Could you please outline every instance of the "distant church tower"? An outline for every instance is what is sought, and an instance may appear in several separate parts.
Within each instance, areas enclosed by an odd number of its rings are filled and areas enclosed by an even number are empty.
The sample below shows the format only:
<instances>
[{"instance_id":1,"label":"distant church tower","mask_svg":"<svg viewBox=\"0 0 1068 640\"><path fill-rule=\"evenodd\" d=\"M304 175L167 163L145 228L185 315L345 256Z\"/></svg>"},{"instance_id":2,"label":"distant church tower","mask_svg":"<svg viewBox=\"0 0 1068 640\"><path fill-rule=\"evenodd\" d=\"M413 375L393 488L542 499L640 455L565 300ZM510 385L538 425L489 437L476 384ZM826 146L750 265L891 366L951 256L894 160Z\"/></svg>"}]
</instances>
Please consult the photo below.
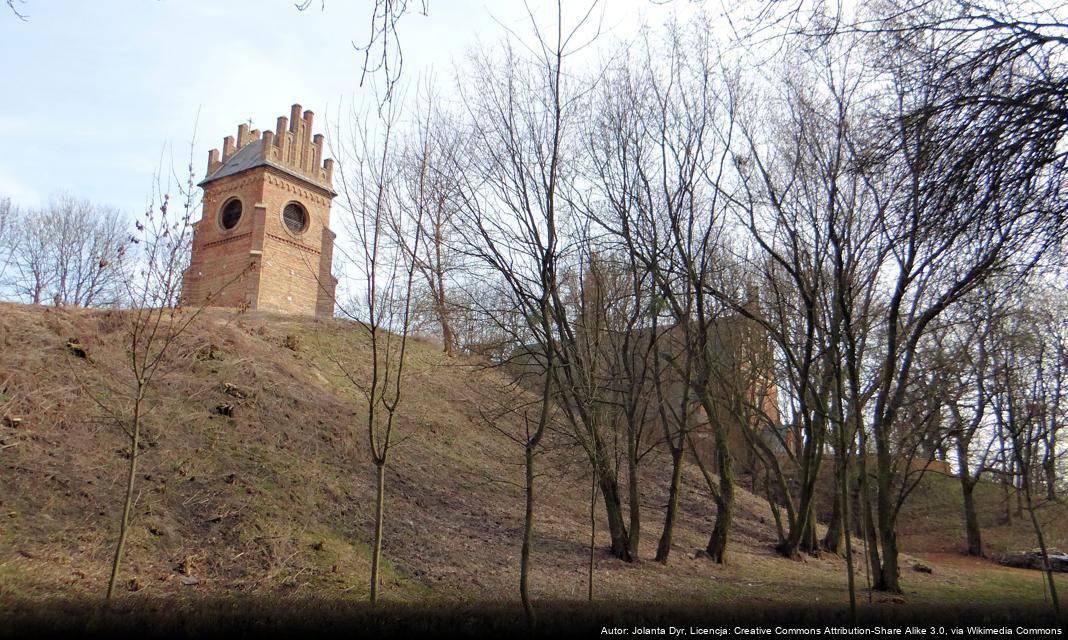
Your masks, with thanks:
<instances>
[{"instance_id":1,"label":"distant church tower","mask_svg":"<svg viewBox=\"0 0 1068 640\"><path fill-rule=\"evenodd\" d=\"M194 224L191 264L183 275L182 302L189 306L240 307L300 315L333 316L336 281L331 272L334 234L329 228L330 203L336 195L332 188L332 159L323 160L323 135L312 136L313 113L293 104L290 117L278 117L276 131L249 130L248 124L239 125L236 142L229 136L224 139L221 159L217 148L210 150L206 177L200 184L203 190L203 217Z\"/></svg>"}]
</instances>

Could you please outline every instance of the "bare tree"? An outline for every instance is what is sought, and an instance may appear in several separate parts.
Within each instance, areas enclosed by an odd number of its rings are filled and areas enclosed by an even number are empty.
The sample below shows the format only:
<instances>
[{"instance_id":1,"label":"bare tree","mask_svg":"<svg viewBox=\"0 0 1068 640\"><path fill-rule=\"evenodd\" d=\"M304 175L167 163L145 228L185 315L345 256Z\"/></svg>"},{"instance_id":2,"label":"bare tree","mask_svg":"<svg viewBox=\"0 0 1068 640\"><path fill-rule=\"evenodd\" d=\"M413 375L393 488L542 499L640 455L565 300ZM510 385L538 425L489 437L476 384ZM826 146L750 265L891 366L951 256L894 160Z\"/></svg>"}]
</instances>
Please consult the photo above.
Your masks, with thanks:
<instances>
[{"instance_id":1,"label":"bare tree","mask_svg":"<svg viewBox=\"0 0 1068 640\"><path fill-rule=\"evenodd\" d=\"M497 57L485 52L475 57L468 83L460 88L472 127L472 140L458 170L463 179L459 193L461 220L469 230L468 249L502 283L507 298L523 318L526 360L537 371L541 403L524 440L526 477L524 530L521 555L520 594L528 620L534 624L534 611L529 594L529 564L533 541L535 455L557 393L561 398L558 405L572 424L588 425L594 418L578 396L577 377L589 372L570 368L581 365L571 313L564 300L563 280L568 248L563 242L566 220L562 188L568 178L567 129L580 106L564 72L564 63L579 46L596 2L567 29L560 2L550 31L542 32L531 14L536 39L529 56L520 55L512 44L506 42ZM604 443L595 431L583 442L604 489L607 485L611 493L605 497L615 553L623 558L627 553L621 516L615 482L597 465L606 463Z\"/></svg>"},{"instance_id":2,"label":"bare tree","mask_svg":"<svg viewBox=\"0 0 1068 640\"><path fill-rule=\"evenodd\" d=\"M685 345L671 345L670 334L662 334L659 330L658 316L661 310L654 307L652 331L654 336L651 367L651 373L656 401L657 416L663 433L663 440L671 456L672 468L669 490L664 516L664 523L655 558L657 562L667 563L670 554L679 505L683 464L692 430L697 426L699 413L692 393L693 357Z\"/></svg>"},{"instance_id":3,"label":"bare tree","mask_svg":"<svg viewBox=\"0 0 1068 640\"><path fill-rule=\"evenodd\" d=\"M945 435L955 448L963 505L967 553L974 556L984 556L982 538L975 502L974 490L991 463L991 453L995 440L987 425L990 396L986 389L989 376L989 353L995 336L994 327L998 317L1003 311L1002 306L996 302L1004 291L998 292L990 286L986 286L976 290L975 294L962 302L932 333L932 338L937 344L937 350L947 363L953 382L947 389L944 399L945 408L948 415Z\"/></svg>"},{"instance_id":4,"label":"bare tree","mask_svg":"<svg viewBox=\"0 0 1068 640\"><path fill-rule=\"evenodd\" d=\"M14 258L15 252L14 241L15 235L14 230L19 211L12 203L10 198L3 196L0 200L0 287L3 287L7 270Z\"/></svg>"},{"instance_id":5,"label":"bare tree","mask_svg":"<svg viewBox=\"0 0 1068 640\"><path fill-rule=\"evenodd\" d=\"M369 33L364 44L358 44L354 41L353 46L363 57L363 61L359 85L362 87L368 75L382 74L384 89L380 104L384 105L392 100L396 88L400 80L403 67L403 50L399 36L398 27L404 16L413 11L427 16L429 0L374 0L369 27ZM300 0L294 4L298 10L303 11L315 4L315 0ZM326 0L319 0L320 10L326 10ZM13 0L8 0L9 7Z\"/></svg>"},{"instance_id":6,"label":"bare tree","mask_svg":"<svg viewBox=\"0 0 1068 640\"><path fill-rule=\"evenodd\" d=\"M877 462L879 529L884 558L878 587L899 591L895 526L897 508L894 484L895 455L891 443L891 434L908 394L917 353L936 318L994 273L1020 265L1027 271L1047 249L1059 243L1064 232L1056 214L1063 197L1057 138L1040 138L1021 146L1022 131L1005 119L1011 114L979 104L974 108L949 108L958 78L942 76L940 71L917 73L914 59L907 55L896 61L894 122L891 163L881 200L885 205L885 246L894 247L884 271L888 283L887 312L880 347L882 361L876 377L873 425Z\"/></svg>"},{"instance_id":7,"label":"bare tree","mask_svg":"<svg viewBox=\"0 0 1068 640\"><path fill-rule=\"evenodd\" d=\"M91 394L103 411L121 427L129 439L128 468L120 526L107 589L107 599L113 596L128 535L131 515L134 505L137 466L143 433L156 387L176 363L179 339L204 308L184 309L178 304L183 271L187 263L192 229L190 221L197 205L193 168L190 162L186 183L175 186L183 196L182 209L176 213L172 208L169 194L157 187L158 203L137 222L137 232L128 237L127 243L117 249L114 256L116 268L122 273L129 310L125 312L126 330L127 376L105 381L106 391ZM243 276L242 272L234 275L235 279Z\"/></svg>"},{"instance_id":8,"label":"bare tree","mask_svg":"<svg viewBox=\"0 0 1068 640\"><path fill-rule=\"evenodd\" d=\"M723 415L712 386L718 363L715 352L719 320L730 310L708 291L707 284L721 281L727 266L720 243L724 219L717 185L722 177L735 124L730 82L715 83L722 78L715 72L716 58L706 30L699 26L687 34L672 29L660 50L647 46L648 57L612 72L600 98L601 107L589 137L597 204L594 223L615 239L650 278L656 298L670 316L679 340L693 357L691 391L709 418L714 435L718 483L707 483L717 506L717 519L708 543L708 552L716 562L724 562L733 510L734 474L726 422L714 418Z\"/></svg>"},{"instance_id":9,"label":"bare tree","mask_svg":"<svg viewBox=\"0 0 1068 640\"><path fill-rule=\"evenodd\" d=\"M334 358L337 367L365 399L367 412L365 431L375 472L375 509L370 582L370 599L372 606L377 604L386 505L385 476L391 454L400 441L395 434L399 409L404 398L407 350L412 317L412 294L416 270L415 257L422 253L425 193L417 190L411 207L398 194L399 186L395 181L397 162L394 138L398 112L394 104L389 103L377 130L369 116L353 113L349 156L338 164L342 192L354 245L351 257L359 276L359 304L339 306L342 314L355 322L366 333L370 346L370 365L368 374L363 362L349 362ZM406 245L390 240L404 237Z\"/></svg>"},{"instance_id":10,"label":"bare tree","mask_svg":"<svg viewBox=\"0 0 1068 640\"><path fill-rule=\"evenodd\" d=\"M15 16L21 20L25 21L28 19L28 15L21 12L16 6L16 1L20 4L25 4L27 0L5 0L7 5L11 11Z\"/></svg>"},{"instance_id":11,"label":"bare tree","mask_svg":"<svg viewBox=\"0 0 1068 640\"><path fill-rule=\"evenodd\" d=\"M452 296L453 280L457 271L461 270L463 257L456 247L457 184L452 172L457 154L463 143L459 127L439 106L434 93L428 90L422 98L424 104L411 136L400 153L402 157L400 173L405 202L414 209L414 217L421 222L419 251L414 247L406 229L394 229L394 238L408 254L425 286L425 294L420 297L426 301L425 310L415 310L431 317L439 327L444 353L452 356L459 346L453 318L457 308Z\"/></svg>"},{"instance_id":12,"label":"bare tree","mask_svg":"<svg viewBox=\"0 0 1068 640\"><path fill-rule=\"evenodd\" d=\"M621 442L621 446L610 445L609 459L622 458L626 466L628 520L626 546L629 558L638 560L641 532L640 463L659 443L647 429L656 421L656 406L653 392L652 351L657 340L656 323L650 323L650 311L653 307L654 291L649 273L624 252L598 248L601 244L584 229L580 237L580 272L577 277L565 278L568 290L575 289L567 298L567 303L575 308L574 330L578 356L585 375L581 377L583 400L598 416L580 435L590 434L608 441ZM604 472L613 472L614 465L603 464L594 469L594 478ZM601 425L611 437L603 437L599 430ZM581 439L588 449L594 441Z\"/></svg>"},{"instance_id":13,"label":"bare tree","mask_svg":"<svg viewBox=\"0 0 1068 640\"><path fill-rule=\"evenodd\" d=\"M1068 345L1068 304L1063 293L1047 289L1032 298L1031 306L1041 310L1039 317L1039 331L1046 342L1044 370L1047 374L1042 385L1046 404L1043 414L1044 425L1040 432L1042 439L1042 456L1040 464L1043 474L1047 500L1052 502L1061 501L1059 484L1065 476L1060 469L1068 455L1062 440L1062 434L1068 421Z\"/></svg>"},{"instance_id":14,"label":"bare tree","mask_svg":"<svg viewBox=\"0 0 1068 640\"><path fill-rule=\"evenodd\" d=\"M875 446L878 531L881 559L871 553L877 588L900 591L896 531L897 514L912 485L906 460L936 427L941 412L923 402L921 388L945 390L945 380L920 365L939 317L993 274L1012 271L1018 277L1032 269L1044 252L1060 243L1064 232L1055 212L1063 208L1063 120L1051 116L1065 98L1055 79L1064 77L1059 57L1045 53L1062 46L1055 23L1041 21L1044 36L1026 29L1026 20L961 29L956 10L971 11L962 4L922 3L897 13L877 14L888 5L876 6L876 16L863 28L853 25L842 38L864 33L874 75L868 86L890 90L873 92L868 102L882 111L871 119L871 144L856 144L850 171L860 176L873 208L877 238L863 254L878 267L861 285L868 287L878 323L868 331L868 361L844 354L869 381L850 394L870 407L870 436ZM862 337L856 325L829 343L849 345ZM818 50L827 47L834 29L802 44ZM904 441L899 436L907 423L916 427ZM862 389L870 385L870 401Z\"/></svg>"},{"instance_id":15,"label":"bare tree","mask_svg":"<svg viewBox=\"0 0 1068 640\"><path fill-rule=\"evenodd\" d=\"M116 252L122 245L127 233L125 217L114 209L93 205L87 201L67 196L55 197L45 208L22 211L18 218L17 230L9 241L9 259L12 263L7 286L19 299L33 304L52 303L57 305L88 306L114 305L121 300L123 275L111 263Z\"/></svg>"},{"instance_id":16,"label":"bare tree","mask_svg":"<svg viewBox=\"0 0 1068 640\"><path fill-rule=\"evenodd\" d=\"M1043 566L1054 611L1059 613L1060 607L1043 528L1036 513L1035 479L1042 474L1040 448L1046 443L1045 431L1049 428L1048 414L1060 412L1061 390L1064 384L1063 354L1051 343L1040 318L1027 311L1004 317L998 328L1000 335L997 347L990 352L991 368L988 391L991 395L990 406L998 426L1008 435L1027 510L1043 560Z\"/></svg>"},{"instance_id":17,"label":"bare tree","mask_svg":"<svg viewBox=\"0 0 1068 640\"><path fill-rule=\"evenodd\" d=\"M11 241L11 268L8 277L7 286L19 300L32 304L43 304L46 300L47 292L54 279L54 273L50 262L54 240L49 227L44 222L44 217L36 212L27 212L19 216L18 230Z\"/></svg>"},{"instance_id":18,"label":"bare tree","mask_svg":"<svg viewBox=\"0 0 1068 640\"><path fill-rule=\"evenodd\" d=\"M785 81L782 110L786 121L767 127L761 119L741 127L746 143L736 162L743 187L734 198L741 225L752 239L768 310L761 321L777 345L780 374L789 392L789 419L796 450L789 453L796 466L799 487L795 505L787 494L788 533L779 550L790 558L800 550L816 552L815 519L816 482L834 425L833 405L838 361L833 347L840 339L842 311L849 311L852 304L839 289L868 274L853 273L858 267L848 242L865 241L859 181L849 176L850 148L848 133L855 118L853 104L860 79L821 60L822 50L808 64L818 67L818 81L802 78ZM848 68L848 52L842 66Z\"/></svg>"},{"instance_id":19,"label":"bare tree","mask_svg":"<svg viewBox=\"0 0 1068 640\"><path fill-rule=\"evenodd\" d=\"M119 294L119 274L109 267L107 256L113 255L121 243L125 229L125 220L116 210L100 207L92 207L87 201L59 196L49 207L51 228L55 242L52 261L54 274L53 299L62 305L87 306L115 303Z\"/></svg>"}]
</instances>

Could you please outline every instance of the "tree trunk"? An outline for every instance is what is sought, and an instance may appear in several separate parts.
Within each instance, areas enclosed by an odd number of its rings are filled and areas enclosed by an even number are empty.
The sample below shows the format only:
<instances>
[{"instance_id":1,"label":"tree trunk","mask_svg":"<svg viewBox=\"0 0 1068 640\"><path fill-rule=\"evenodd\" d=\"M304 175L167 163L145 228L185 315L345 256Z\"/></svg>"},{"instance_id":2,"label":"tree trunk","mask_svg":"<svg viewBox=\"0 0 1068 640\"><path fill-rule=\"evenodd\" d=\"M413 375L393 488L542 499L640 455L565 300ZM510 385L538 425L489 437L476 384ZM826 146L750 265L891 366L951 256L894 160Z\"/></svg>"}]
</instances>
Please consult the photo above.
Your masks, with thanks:
<instances>
[{"instance_id":1,"label":"tree trunk","mask_svg":"<svg viewBox=\"0 0 1068 640\"><path fill-rule=\"evenodd\" d=\"M444 285L443 278L439 273L439 295L435 306L442 332L443 348L444 353L450 356L454 354L456 338L448 316L448 309L444 295Z\"/></svg>"},{"instance_id":2,"label":"tree trunk","mask_svg":"<svg viewBox=\"0 0 1068 640\"><path fill-rule=\"evenodd\" d=\"M443 241L442 226L439 221L434 227L433 247L435 253L432 286L436 281L436 286L430 287L434 290L436 313L442 330L443 350L446 355L453 356L455 345L455 335L449 317L448 305L446 298L444 260L442 253ZM444 202L440 201L438 206L443 208Z\"/></svg>"},{"instance_id":3,"label":"tree trunk","mask_svg":"<svg viewBox=\"0 0 1068 640\"><path fill-rule=\"evenodd\" d=\"M881 570L876 576L875 589L893 593L901 593L899 578L899 553L896 538L896 528L892 512L893 507L890 492L889 474L880 473L878 480L879 485L878 500L878 528L879 538L882 554L882 563Z\"/></svg>"},{"instance_id":4,"label":"tree trunk","mask_svg":"<svg viewBox=\"0 0 1068 640\"><path fill-rule=\"evenodd\" d=\"M638 473L637 452L638 443L629 438L628 449L628 496L630 528L627 543L627 549L630 561L634 562L639 559L639 547L641 527L640 506L640 482Z\"/></svg>"},{"instance_id":5,"label":"tree trunk","mask_svg":"<svg viewBox=\"0 0 1068 640\"><path fill-rule=\"evenodd\" d=\"M801 547L802 551L814 555L819 553L819 546L816 528L815 500L812 498L809 503L809 513Z\"/></svg>"},{"instance_id":6,"label":"tree trunk","mask_svg":"<svg viewBox=\"0 0 1068 640\"><path fill-rule=\"evenodd\" d=\"M534 506L534 448L529 442L525 448L525 504L524 525L521 551L520 574L520 594L522 604L529 628L532 632L536 621L535 614L529 595L529 571L533 532Z\"/></svg>"},{"instance_id":7,"label":"tree trunk","mask_svg":"<svg viewBox=\"0 0 1068 640\"><path fill-rule=\"evenodd\" d=\"M1030 472L1035 466L1026 460L1027 447L1020 441L1020 437L1014 435L1013 441L1014 453L1018 467L1020 482L1026 501L1026 506L1036 537L1043 560L1043 571L1045 575L1053 607L1055 614L1059 615L1060 608L1056 585L1050 564L1048 552L1042 528L1036 516L1031 486L1033 476Z\"/></svg>"},{"instance_id":8,"label":"tree trunk","mask_svg":"<svg viewBox=\"0 0 1068 640\"><path fill-rule=\"evenodd\" d=\"M732 473L732 462L730 454L722 427L716 426L716 440L717 460L719 472L719 493L717 501L717 512L716 521L707 546L706 551L714 562L725 565L729 531L733 517L734 503L734 481Z\"/></svg>"},{"instance_id":9,"label":"tree trunk","mask_svg":"<svg viewBox=\"0 0 1068 640\"><path fill-rule=\"evenodd\" d=\"M447 355L451 356L454 355L455 346L456 339L451 324L445 316L442 316L441 325L443 337L443 352Z\"/></svg>"},{"instance_id":10,"label":"tree trunk","mask_svg":"<svg viewBox=\"0 0 1068 640\"><path fill-rule=\"evenodd\" d=\"M618 484L614 476L608 473L602 467L598 472L600 486L604 501L611 540L611 552L615 557L629 562L632 560L629 550L629 539L623 518L621 501Z\"/></svg>"},{"instance_id":11,"label":"tree trunk","mask_svg":"<svg viewBox=\"0 0 1068 640\"><path fill-rule=\"evenodd\" d=\"M1041 526L1036 515L1029 485L1027 479L1024 479L1027 508L1043 559L1044 571L1047 581L1051 599L1055 613L1059 615L1060 609L1058 595L1056 589L1056 584L1050 564L1049 559L1048 552Z\"/></svg>"},{"instance_id":12,"label":"tree trunk","mask_svg":"<svg viewBox=\"0 0 1068 640\"><path fill-rule=\"evenodd\" d=\"M972 480L969 458L969 449L970 439L965 437L959 437L956 444L959 471L958 475L961 485L966 530L967 552L969 556L983 557L981 534L974 502L974 491L978 478Z\"/></svg>"},{"instance_id":13,"label":"tree trunk","mask_svg":"<svg viewBox=\"0 0 1068 640\"><path fill-rule=\"evenodd\" d=\"M850 466L849 461L849 450L842 439L839 458L842 462L842 476L839 480L840 494L837 501L840 506L841 511L838 518L843 535L847 570L847 586L849 594L851 619L855 625L857 618L856 597L852 539L848 526L850 509L850 501L849 488L851 479L849 473Z\"/></svg>"},{"instance_id":14,"label":"tree trunk","mask_svg":"<svg viewBox=\"0 0 1068 640\"><path fill-rule=\"evenodd\" d=\"M673 529L677 513L682 471L682 464L685 447L685 441L683 441L678 448L672 448L672 473L663 531L659 541L655 558L657 562L666 563L668 559L672 545Z\"/></svg>"},{"instance_id":15,"label":"tree trunk","mask_svg":"<svg viewBox=\"0 0 1068 640\"><path fill-rule=\"evenodd\" d=\"M370 601L372 606L377 605L384 519L384 497L385 461L376 461L376 490L375 513L375 522L370 583Z\"/></svg>"},{"instance_id":16,"label":"tree trunk","mask_svg":"<svg viewBox=\"0 0 1068 640\"><path fill-rule=\"evenodd\" d=\"M871 503L869 478L866 468L865 446L861 445L858 471L860 506L860 529L865 541L867 567L869 574L869 587L881 584L882 564L875 535L874 516Z\"/></svg>"},{"instance_id":17,"label":"tree trunk","mask_svg":"<svg viewBox=\"0 0 1068 640\"><path fill-rule=\"evenodd\" d=\"M597 479L595 471L591 478L591 487L589 516L590 520L590 534L589 551L588 574L588 601L593 602L595 561L596 537L596 516L595 511L597 496Z\"/></svg>"},{"instance_id":18,"label":"tree trunk","mask_svg":"<svg viewBox=\"0 0 1068 640\"><path fill-rule=\"evenodd\" d=\"M717 512L715 524L706 547L706 552L713 561L720 564L725 564L729 530L733 508L733 496L729 502L724 495L723 499L717 500Z\"/></svg>"},{"instance_id":19,"label":"tree trunk","mask_svg":"<svg viewBox=\"0 0 1068 640\"><path fill-rule=\"evenodd\" d=\"M885 427L876 431L876 454L877 512L879 540L882 553L882 565L874 583L875 589L892 593L900 593L899 574L899 557L896 539L896 520L894 512L895 506L892 483L892 462L888 430Z\"/></svg>"},{"instance_id":20,"label":"tree trunk","mask_svg":"<svg viewBox=\"0 0 1068 640\"><path fill-rule=\"evenodd\" d=\"M119 569L128 533L129 518L133 503L133 492L135 484L141 418L140 413L141 404L144 394L144 386L139 386L135 397L133 421L131 439L131 449L125 499L120 525L119 537L113 559L106 595L106 599L110 599L113 595Z\"/></svg>"},{"instance_id":21,"label":"tree trunk","mask_svg":"<svg viewBox=\"0 0 1068 640\"><path fill-rule=\"evenodd\" d=\"M850 484L853 480L851 458L848 445L839 443L836 448L837 475L835 479L836 495L834 500L833 509L827 532L822 541L822 548L827 551L838 555L842 550L843 541L849 536L849 504L843 504L843 500L848 500ZM844 440L844 427L840 426L834 431L840 441Z\"/></svg>"},{"instance_id":22,"label":"tree trunk","mask_svg":"<svg viewBox=\"0 0 1068 640\"><path fill-rule=\"evenodd\" d=\"M1016 518L1023 518L1024 504L1023 493L1020 488L1020 487L1014 484L1014 490L1016 501Z\"/></svg>"},{"instance_id":23,"label":"tree trunk","mask_svg":"<svg viewBox=\"0 0 1068 640\"><path fill-rule=\"evenodd\" d=\"M828 524L827 531L821 542L821 546L826 551L838 555L842 547L843 537L843 508L841 491L837 491L833 504L833 508L831 518ZM838 480L836 484L837 488L841 489L842 480Z\"/></svg>"},{"instance_id":24,"label":"tree trunk","mask_svg":"<svg viewBox=\"0 0 1068 640\"><path fill-rule=\"evenodd\" d=\"M1011 495L1009 486L1010 480L1007 472L1002 474L1002 489L1004 508L1004 520L1006 524L1011 524L1013 519L1011 505Z\"/></svg>"},{"instance_id":25,"label":"tree trunk","mask_svg":"<svg viewBox=\"0 0 1068 640\"><path fill-rule=\"evenodd\" d=\"M1057 487L1057 449L1058 445L1057 428L1057 424L1050 424L1048 428L1049 436L1046 444L1045 459L1043 466L1045 472L1047 499L1052 502L1058 502ZM1059 392L1057 396L1059 399Z\"/></svg>"},{"instance_id":26,"label":"tree trunk","mask_svg":"<svg viewBox=\"0 0 1068 640\"><path fill-rule=\"evenodd\" d=\"M967 550L968 555L979 557L984 555L982 548L981 532L978 521L974 500L974 491L975 483L969 478L966 470L962 469L960 476L966 528Z\"/></svg>"},{"instance_id":27,"label":"tree trunk","mask_svg":"<svg viewBox=\"0 0 1068 640\"><path fill-rule=\"evenodd\" d=\"M782 555L788 558L798 558L800 549L809 552L815 552L814 505L814 496L811 490L811 484L807 481L802 484L798 511L796 520L792 523L785 541L779 545L778 550Z\"/></svg>"},{"instance_id":28,"label":"tree trunk","mask_svg":"<svg viewBox=\"0 0 1068 640\"><path fill-rule=\"evenodd\" d=\"M765 487L766 493L766 498L776 526L777 538L777 546L782 545L786 538L779 506L774 499L770 482L767 482Z\"/></svg>"}]
</instances>

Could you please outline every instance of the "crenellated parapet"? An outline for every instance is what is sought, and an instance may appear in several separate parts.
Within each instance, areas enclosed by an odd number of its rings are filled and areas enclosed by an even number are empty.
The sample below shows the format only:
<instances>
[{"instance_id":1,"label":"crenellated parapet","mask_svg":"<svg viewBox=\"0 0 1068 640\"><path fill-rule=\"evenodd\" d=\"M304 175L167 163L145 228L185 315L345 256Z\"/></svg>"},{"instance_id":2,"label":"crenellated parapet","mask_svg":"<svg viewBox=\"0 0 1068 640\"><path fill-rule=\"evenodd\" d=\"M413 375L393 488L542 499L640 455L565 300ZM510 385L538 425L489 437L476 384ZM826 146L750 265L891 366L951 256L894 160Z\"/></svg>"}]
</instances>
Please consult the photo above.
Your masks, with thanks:
<instances>
[{"instance_id":1,"label":"crenellated parapet","mask_svg":"<svg viewBox=\"0 0 1068 640\"><path fill-rule=\"evenodd\" d=\"M278 117L275 131L251 129L247 124L239 124L236 138L230 135L224 138L221 153L219 149L209 150L207 176L201 184L257 166L266 165L281 169L331 191L333 164L333 159L324 159L324 135L318 134L312 135L314 113L310 110L301 111L300 104L293 104L289 118L285 116Z\"/></svg>"},{"instance_id":2,"label":"crenellated parapet","mask_svg":"<svg viewBox=\"0 0 1068 640\"><path fill-rule=\"evenodd\" d=\"M220 149L209 152L207 176L203 179L202 218L195 223L189 265L183 274L182 300L184 305L244 308L289 314L328 316L333 314L337 281L331 272L335 234L329 228L331 203L336 194L332 188L333 161L324 158L324 136L312 135L313 113L293 104L290 116L278 118L276 129L261 132L247 124L239 125L236 136L226 136Z\"/></svg>"}]
</instances>

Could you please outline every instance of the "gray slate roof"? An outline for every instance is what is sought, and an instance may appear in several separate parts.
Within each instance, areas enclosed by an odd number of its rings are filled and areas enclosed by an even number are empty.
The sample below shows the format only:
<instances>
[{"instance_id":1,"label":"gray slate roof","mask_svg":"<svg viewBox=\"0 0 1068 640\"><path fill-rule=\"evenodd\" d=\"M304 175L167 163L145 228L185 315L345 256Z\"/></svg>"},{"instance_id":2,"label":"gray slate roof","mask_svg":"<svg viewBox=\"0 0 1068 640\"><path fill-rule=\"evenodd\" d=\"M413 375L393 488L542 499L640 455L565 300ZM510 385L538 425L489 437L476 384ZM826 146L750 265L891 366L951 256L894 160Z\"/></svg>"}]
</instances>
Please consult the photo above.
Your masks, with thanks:
<instances>
[{"instance_id":1,"label":"gray slate roof","mask_svg":"<svg viewBox=\"0 0 1068 640\"><path fill-rule=\"evenodd\" d=\"M321 183L305 175L296 172L291 168L264 158L262 152L263 140L259 139L251 142L239 150L225 162L213 173L205 177L197 186L202 186L212 181L225 177L237 174L247 170L262 166L269 166L287 174L324 189L332 194L337 195L330 186Z\"/></svg>"},{"instance_id":2,"label":"gray slate roof","mask_svg":"<svg viewBox=\"0 0 1068 640\"><path fill-rule=\"evenodd\" d=\"M239 150L218 169L212 174L206 177L201 184L214 180L239 173L243 171L267 164L267 161L263 158L262 150L263 142L262 139L251 142Z\"/></svg>"}]
</instances>

